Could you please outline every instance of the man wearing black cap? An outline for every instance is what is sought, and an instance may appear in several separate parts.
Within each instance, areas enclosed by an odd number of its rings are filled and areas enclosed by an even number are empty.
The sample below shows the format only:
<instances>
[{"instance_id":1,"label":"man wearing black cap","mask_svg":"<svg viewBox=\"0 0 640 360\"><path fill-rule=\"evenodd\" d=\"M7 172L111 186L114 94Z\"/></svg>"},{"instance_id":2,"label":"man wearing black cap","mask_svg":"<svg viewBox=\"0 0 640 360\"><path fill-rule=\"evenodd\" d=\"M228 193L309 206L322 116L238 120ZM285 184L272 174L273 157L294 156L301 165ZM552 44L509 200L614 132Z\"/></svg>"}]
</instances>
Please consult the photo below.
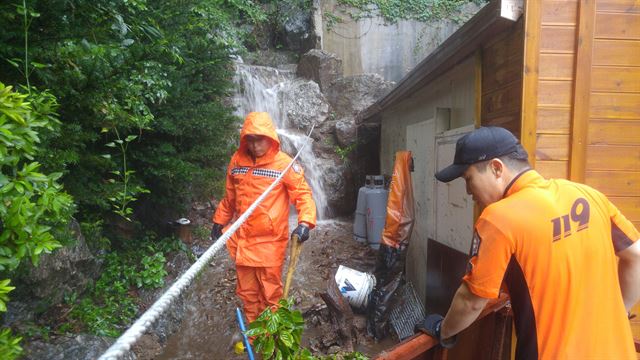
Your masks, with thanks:
<instances>
[{"instance_id":1,"label":"man wearing black cap","mask_svg":"<svg viewBox=\"0 0 640 360\"><path fill-rule=\"evenodd\" d=\"M434 175L439 181L448 182L460 177L465 180L467 191L483 210L475 225L468 269L445 317L435 314L429 315L417 328L439 339L443 347L455 345L455 335L474 322L489 299L498 297L504 283L510 295L517 337L516 359L612 358L635 359L634 343L627 314L640 297L640 233L603 194L587 186L564 180L547 180L530 168L526 152L512 133L500 127L481 127L457 140L454 163Z\"/></svg>"}]
</instances>

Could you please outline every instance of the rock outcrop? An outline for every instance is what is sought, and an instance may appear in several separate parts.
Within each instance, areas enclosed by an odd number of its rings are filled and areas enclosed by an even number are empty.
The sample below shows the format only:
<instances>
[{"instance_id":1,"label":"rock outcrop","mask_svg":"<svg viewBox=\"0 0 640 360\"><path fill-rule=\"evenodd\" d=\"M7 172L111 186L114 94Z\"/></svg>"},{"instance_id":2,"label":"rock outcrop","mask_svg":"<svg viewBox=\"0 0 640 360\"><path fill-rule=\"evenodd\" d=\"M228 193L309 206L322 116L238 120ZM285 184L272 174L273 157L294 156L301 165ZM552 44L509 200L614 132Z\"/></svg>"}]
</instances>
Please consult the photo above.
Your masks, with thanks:
<instances>
[{"instance_id":1,"label":"rock outcrop","mask_svg":"<svg viewBox=\"0 0 640 360\"><path fill-rule=\"evenodd\" d=\"M318 84L312 81L301 79L297 79L279 93L279 101L282 105L284 114L286 119L286 127L308 132L313 124L320 125L326 120L329 112L329 104L320 90Z\"/></svg>"},{"instance_id":2,"label":"rock outcrop","mask_svg":"<svg viewBox=\"0 0 640 360\"><path fill-rule=\"evenodd\" d=\"M108 349L113 341L112 338L89 335L79 335L71 337L60 337L51 342L34 341L24 348L23 360L38 360L42 359L55 360L80 359L97 359ZM133 354L128 354L122 357L123 360L135 360L138 358Z\"/></svg>"},{"instance_id":3,"label":"rock outcrop","mask_svg":"<svg viewBox=\"0 0 640 360\"><path fill-rule=\"evenodd\" d=\"M388 93L394 86L394 82L384 80L380 75L374 74L357 75L350 76L335 80L326 91L325 94L334 111L338 117L355 116L361 111L367 108Z\"/></svg>"},{"instance_id":4,"label":"rock outcrop","mask_svg":"<svg viewBox=\"0 0 640 360\"><path fill-rule=\"evenodd\" d=\"M30 262L23 265L26 269L13 281L20 284L11 295L11 308L22 309L23 317L30 311L57 304L63 301L65 294L82 293L89 284L100 274L101 262L90 250L81 232L78 222L73 219L69 226L74 237L74 244L56 250L50 254L41 255L38 266L34 266ZM19 322L19 318L13 318L15 314L6 314L5 321L11 319Z\"/></svg>"},{"instance_id":5,"label":"rock outcrop","mask_svg":"<svg viewBox=\"0 0 640 360\"><path fill-rule=\"evenodd\" d=\"M297 67L296 76L315 81L319 86L322 91L326 91L332 83L334 81L341 77L343 73L342 60L333 54L317 49L312 49L301 57Z\"/></svg>"}]
</instances>

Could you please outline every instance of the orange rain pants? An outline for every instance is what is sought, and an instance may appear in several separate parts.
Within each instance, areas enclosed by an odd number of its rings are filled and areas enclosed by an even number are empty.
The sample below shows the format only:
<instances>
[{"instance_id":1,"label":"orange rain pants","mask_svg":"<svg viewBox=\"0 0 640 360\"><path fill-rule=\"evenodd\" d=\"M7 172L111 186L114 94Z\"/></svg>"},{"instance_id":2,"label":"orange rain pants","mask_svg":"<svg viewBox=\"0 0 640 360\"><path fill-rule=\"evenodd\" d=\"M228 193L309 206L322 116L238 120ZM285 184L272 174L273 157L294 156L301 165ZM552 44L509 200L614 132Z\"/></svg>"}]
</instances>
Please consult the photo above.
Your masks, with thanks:
<instances>
[{"instance_id":1,"label":"orange rain pants","mask_svg":"<svg viewBox=\"0 0 640 360\"><path fill-rule=\"evenodd\" d=\"M274 267L256 267L236 265L237 281L236 293L243 303L245 315L249 323L253 322L260 314L264 309L277 304L283 294L283 287L281 279L282 266Z\"/></svg>"}]
</instances>

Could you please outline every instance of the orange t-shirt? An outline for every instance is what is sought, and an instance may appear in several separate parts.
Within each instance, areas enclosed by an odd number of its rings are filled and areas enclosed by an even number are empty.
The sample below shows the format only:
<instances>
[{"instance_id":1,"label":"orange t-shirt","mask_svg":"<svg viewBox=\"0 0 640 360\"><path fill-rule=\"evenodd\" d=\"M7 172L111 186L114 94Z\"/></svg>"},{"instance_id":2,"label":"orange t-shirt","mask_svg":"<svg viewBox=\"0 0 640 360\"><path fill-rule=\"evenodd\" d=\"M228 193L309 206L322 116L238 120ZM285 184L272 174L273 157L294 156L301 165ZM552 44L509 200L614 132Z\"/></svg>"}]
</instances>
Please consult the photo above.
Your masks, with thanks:
<instances>
[{"instance_id":1,"label":"orange t-shirt","mask_svg":"<svg viewBox=\"0 0 640 360\"><path fill-rule=\"evenodd\" d=\"M510 294L517 336L516 358L536 359L636 359L632 335L620 289L616 253L627 248L640 238L640 234L634 227L604 195L588 186L564 180L546 180L534 170L521 173L506 190L505 198L489 206L483 211L476 224L469 268L464 280L474 294L487 298L498 297L503 281Z\"/></svg>"}]
</instances>

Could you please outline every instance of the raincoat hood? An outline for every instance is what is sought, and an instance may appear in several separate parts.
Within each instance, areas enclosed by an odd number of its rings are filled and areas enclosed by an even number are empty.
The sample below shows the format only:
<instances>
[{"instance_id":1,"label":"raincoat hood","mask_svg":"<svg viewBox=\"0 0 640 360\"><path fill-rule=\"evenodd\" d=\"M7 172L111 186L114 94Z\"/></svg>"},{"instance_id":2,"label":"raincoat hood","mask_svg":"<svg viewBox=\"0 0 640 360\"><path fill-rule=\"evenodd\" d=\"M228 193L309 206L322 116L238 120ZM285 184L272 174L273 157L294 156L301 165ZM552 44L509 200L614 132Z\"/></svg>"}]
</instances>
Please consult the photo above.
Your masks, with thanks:
<instances>
[{"instance_id":1,"label":"raincoat hood","mask_svg":"<svg viewBox=\"0 0 640 360\"><path fill-rule=\"evenodd\" d=\"M260 135L268 137L271 141L271 147L263 157L273 157L280 149L280 142L273 122L269 114L265 112L250 112L246 117L240 135L240 141L239 152L243 154L248 154L248 146L245 137L248 135Z\"/></svg>"}]
</instances>

